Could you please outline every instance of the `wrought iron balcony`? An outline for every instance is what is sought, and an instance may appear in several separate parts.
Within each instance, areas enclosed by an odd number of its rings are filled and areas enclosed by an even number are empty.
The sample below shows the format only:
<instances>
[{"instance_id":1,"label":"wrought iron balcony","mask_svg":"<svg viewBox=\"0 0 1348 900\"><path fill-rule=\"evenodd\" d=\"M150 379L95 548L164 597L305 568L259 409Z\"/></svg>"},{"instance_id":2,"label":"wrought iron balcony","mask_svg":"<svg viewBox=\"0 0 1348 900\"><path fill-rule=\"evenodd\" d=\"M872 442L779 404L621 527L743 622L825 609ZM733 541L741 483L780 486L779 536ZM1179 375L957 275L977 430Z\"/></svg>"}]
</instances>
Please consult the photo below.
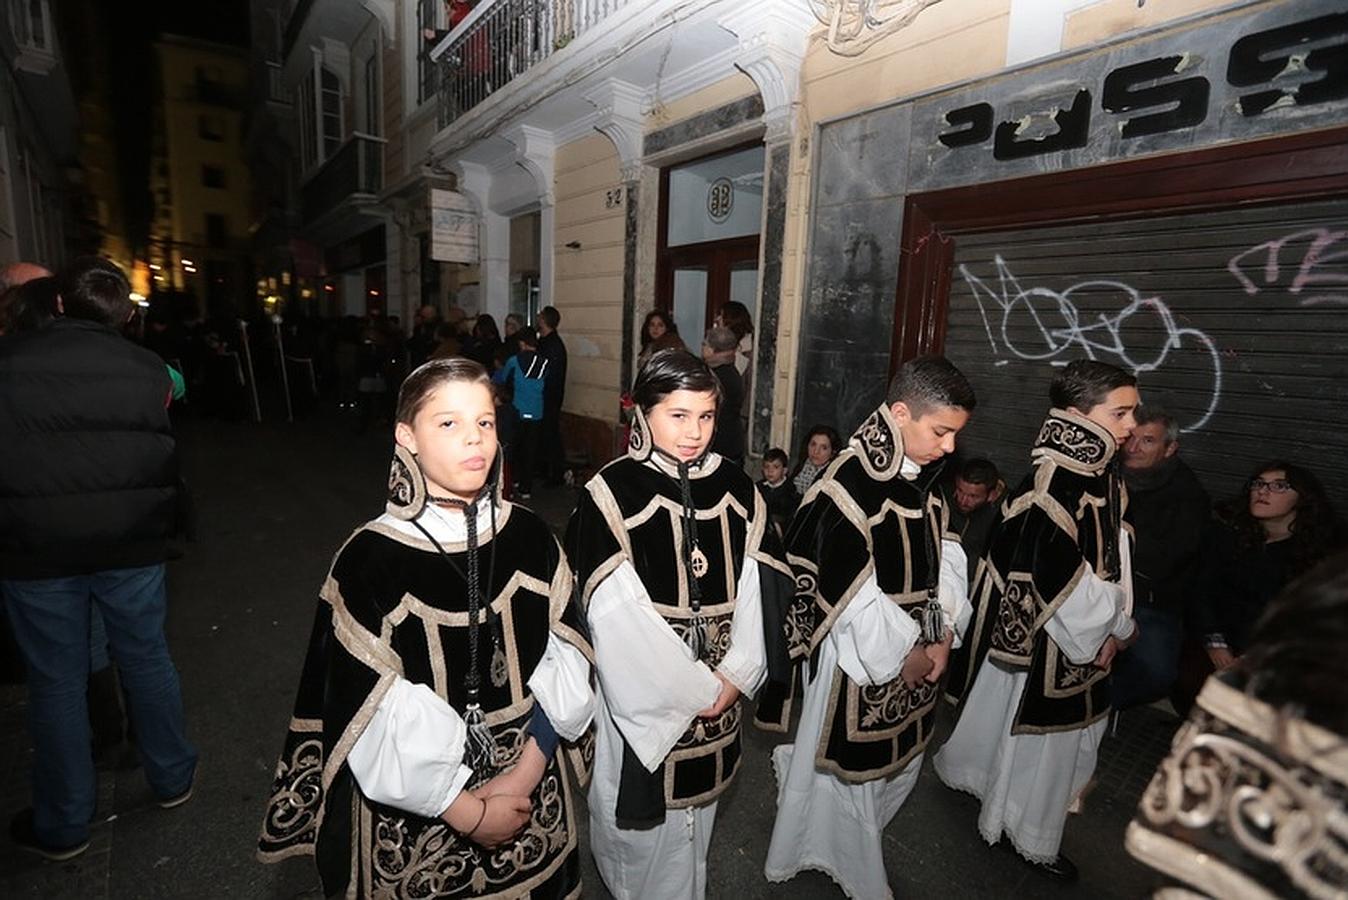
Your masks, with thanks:
<instances>
[{"instance_id":1,"label":"wrought iron balcony","mask_svg":"<svg viewBox=\"0 0 1348 900\"><path fill-rule=\"evenodd\" d=\"M303 221L309 225L348 200L372 200L383 188L383 151L384 139L358 133L351 136L301 187L301 207Z\"/></svg>"},{"instance_id":2,"label":"wrought iron balcony","mask_svg":"<svg viewBox=\"0 0 1348 900\"><path fill-rule=\"evenodd\" d=\"M483 0L430 52L435 65L423 68L422 97L439 91L438 125L442 129L528 70L567 46L580 35L592 29L635 0Z\"/></svg>"}]
</instances>

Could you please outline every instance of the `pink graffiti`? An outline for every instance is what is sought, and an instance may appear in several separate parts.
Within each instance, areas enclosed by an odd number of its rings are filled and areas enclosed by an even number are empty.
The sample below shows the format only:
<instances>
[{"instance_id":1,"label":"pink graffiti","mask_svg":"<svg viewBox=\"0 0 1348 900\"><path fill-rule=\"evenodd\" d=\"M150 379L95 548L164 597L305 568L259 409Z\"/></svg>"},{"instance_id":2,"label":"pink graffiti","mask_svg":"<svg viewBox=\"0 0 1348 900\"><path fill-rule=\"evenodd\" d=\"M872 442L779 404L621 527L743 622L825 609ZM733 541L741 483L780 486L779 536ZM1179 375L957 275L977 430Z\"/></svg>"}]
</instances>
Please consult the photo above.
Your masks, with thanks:
<instances>
[{"instance_id":1,"label":"pink graffiti","mask_svg":"<svg viewBox=\"0 0 1348 900\"><path fill-rule=\"evenodd\" d=\"M1324 227L1303 230L1252 247L1231 258L1227 267L1249 295L1258 294L1262 288L1280 283L1284 272L1295 268L1295 273L1287 289L1288 293L1299 296L1301 306L1329 304L1348 305L1348 295L1336 291L1348 291L1348 243L1340 244L1348 235L1348 230L1333 231ZM1284 267L1283 250L1292 245L1306 245L1298 262ZM1262 286L1241 265L1247 261L1254 263L1250 271L1256 274L1262 267ZM1325 271L1330 264L1337 264L1337 271ZM1295 259L1294 252L1288 256Z\"/></svg>"}]
</instances>

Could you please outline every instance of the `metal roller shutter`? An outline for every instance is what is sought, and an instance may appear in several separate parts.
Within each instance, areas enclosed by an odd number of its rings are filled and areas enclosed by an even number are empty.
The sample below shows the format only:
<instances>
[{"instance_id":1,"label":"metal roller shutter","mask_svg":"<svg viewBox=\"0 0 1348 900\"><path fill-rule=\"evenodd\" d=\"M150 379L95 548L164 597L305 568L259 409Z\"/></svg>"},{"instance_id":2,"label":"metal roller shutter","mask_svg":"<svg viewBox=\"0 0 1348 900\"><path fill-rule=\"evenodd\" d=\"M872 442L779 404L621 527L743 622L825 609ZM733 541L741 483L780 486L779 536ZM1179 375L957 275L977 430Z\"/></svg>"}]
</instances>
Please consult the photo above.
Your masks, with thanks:
<instances>
[{"instance_id":1,"label":"metal roller shutter","mask_svg":"<svg viewBox=\"0 0 1348 900\"><path fill-rule=\"evenodd\" d=\"M1319 475L1341 510L1348 501L1348 200L1338 199L1006 231L956 235L945 352L971 379L980 399L977 411L961 440L963 456L986 455L1002 467L1013 485L1028 468L1027 449L1048 406L1048 386L1056 366L1087 355L1137 372L1144 399L1161 403L1178 418L1184 431L1181 451L1215 499L1235 496L1252 467L1277 456L1306 465Z\"/></svg>"}]
</instances>

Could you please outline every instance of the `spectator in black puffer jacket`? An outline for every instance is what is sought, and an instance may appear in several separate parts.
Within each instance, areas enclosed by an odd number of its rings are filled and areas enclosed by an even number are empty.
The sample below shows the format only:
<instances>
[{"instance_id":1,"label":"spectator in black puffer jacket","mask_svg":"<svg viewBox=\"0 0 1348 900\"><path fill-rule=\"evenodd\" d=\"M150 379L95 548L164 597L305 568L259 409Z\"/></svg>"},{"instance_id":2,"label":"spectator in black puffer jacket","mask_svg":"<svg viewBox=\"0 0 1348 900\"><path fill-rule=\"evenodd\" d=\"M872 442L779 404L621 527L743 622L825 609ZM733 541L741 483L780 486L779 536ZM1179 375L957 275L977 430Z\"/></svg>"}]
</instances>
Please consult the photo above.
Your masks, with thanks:
<instances>
[{"instance_id":1,"label":"spectator in black puffer jacket","mask_svg":"<svg viewBox=\"0 0 1348 900\"><path fill-rule=\"evenodd\" d=\"M11 824L11 837L20 846L53 859L69 859L87 848L96 788L85 692L89 662L91 601L102 613L135 723L147 780L162 806L174 806L189 798L198 755L186 738L180 687L163 632L166 603L164 563L175 524L178 496L177 455L167 410L172 385L162 360L117 333L133 310L125 275L106 259L82 258L60 277L59 291L65 314L41 329L5 338L0 345L0 443L7 455L0 476L0 589L28 670L33 744L33 808L22 811Z\"/></svg>"}]
</instances>

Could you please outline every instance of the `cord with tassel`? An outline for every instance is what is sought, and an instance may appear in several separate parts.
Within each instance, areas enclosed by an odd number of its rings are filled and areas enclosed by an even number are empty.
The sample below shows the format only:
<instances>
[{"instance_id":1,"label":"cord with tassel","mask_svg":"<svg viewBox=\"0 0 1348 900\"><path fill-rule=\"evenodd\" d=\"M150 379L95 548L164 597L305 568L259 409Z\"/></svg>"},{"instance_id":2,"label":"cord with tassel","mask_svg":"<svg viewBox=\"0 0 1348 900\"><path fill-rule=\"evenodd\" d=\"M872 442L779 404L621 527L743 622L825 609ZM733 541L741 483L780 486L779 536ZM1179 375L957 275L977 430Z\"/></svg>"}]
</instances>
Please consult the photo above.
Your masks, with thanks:
<instances>
[{"instance_id":1,"label":"cord with tassel","mask_svg":"<svg viewBox=\"0 0 1348 900\"><path fill-rule=\"evenodd\" d=\"M695 510L692 499L688 463L680 462L678 466L682 505L683 564L688 577L690 604L692 614L684 640L697 659L701 659L706 645L705 622L701 612L701 592L699 580L706 570L706 561L697 545ZM697 572L699 560L701 564L702 573Z\"/></svg>"},{"instance_id":2,"label":"cord with tassel","mask_svg":"<svg viewBox=\"0 0 1348 900\"><path fill-rule=\"evenodd\" d=\"M477 506L475 501L464 510L468 541L468 569L469 669L466 681L467 702L464 717L467 730L465 762L473 771L475 776L484 780L496 772L496 745L479 701L481 678L479 668L479 618L482 605L479 568L476 512Z\"/></svg>"}]
</instances>

